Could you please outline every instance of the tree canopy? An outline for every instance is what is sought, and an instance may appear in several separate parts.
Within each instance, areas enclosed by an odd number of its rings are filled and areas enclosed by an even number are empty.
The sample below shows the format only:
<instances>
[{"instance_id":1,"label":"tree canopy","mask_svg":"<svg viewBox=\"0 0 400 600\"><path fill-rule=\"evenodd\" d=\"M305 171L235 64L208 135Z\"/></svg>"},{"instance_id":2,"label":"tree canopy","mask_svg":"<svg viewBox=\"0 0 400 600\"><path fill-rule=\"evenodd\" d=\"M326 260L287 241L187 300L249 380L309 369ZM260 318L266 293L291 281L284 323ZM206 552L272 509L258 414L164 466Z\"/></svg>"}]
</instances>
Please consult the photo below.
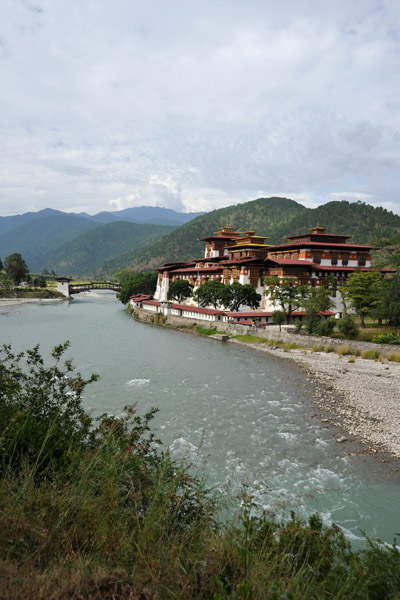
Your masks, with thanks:
<instances>
[{"instance_id":1,"label":"tree canopy","mask_svg":"<svg viewBox=\"0 0 400 600\"><path fill-rule=\"evenodd\" d=\"M220 308L223 304L223 297L224 291L226 287L222 282L215 280L210 280L200 285L196 290L193 295L194 300L201 306L204 307L211 305L216 309Z\"/></svg>"},{"instance_id":2,"label":"tree canopy","mask_svg":"<svg viewBox=\"0 0 400 600\"><path fill-rule=\"evenodd\" d=\"M379 319L384 319L388 321L389 325L396 327L400 326L400 270L399 268L395 275L383 279L380 284L378 294L378 302L372 310L372 316Z\"/></svg>"},{"instance_id":3,"label":"tree canopy","mask_svg":"<svg viewBox=\"0 0 400 600\"><path fill-rule=\"evenodd\" d=\"M127 269L120 272L118 276L121 285L121 289L117 296L117 297L123 304L127 304L131 296L139 293L152 295L156 289L157 279L157 274L153 272L143 273L139 273L130 269Z\"/></svg>"},{"instance_id":4,"label":"tree canopy","mask_svg":"<svg viewBox=\"0 0 400 600\"><path fill-rule=\"evenodd\" d=\"M285 315L286 323L289 324L291 315L304 306L304 302L311 294L312 287L305 285L298 285L298 281L297 278L291 277L282 277L273 276L265 278L265 283L267 286L265 293L275 305L276 304Z\"/></svg>"},{"instance_id":5,"label":"tree canopy","mask_svg":"<svg viewBox=\"0 0 400 600\"><path fill-rule=\"evenodd\" d=\"M185 300L192 295L193 290L193 286L189 282L189 281L184 279L180 279L170 283L167 296L167 300L176 300L179 304Z\"/></svg>"},{"instance_id":6,"label":"tree canopy","mask_svg":"<svg viewBox=\"0 0 400 600\"><path fill-rule=\"evenodd\" d=\"M28 274L29 270L21 254L17 253L13 253L5 258L5 268L8 274L14 285L18 285Z\"/></svg>"},{"instance_id":7,"label":"tree canopy","mask_svg":"<svg viewBox=\"0 0 400 600\"><path fill-rule=\"evenodd\" d=\"M236 312L239 310L242 305L246 305L253 309L258 308L261 300L261 295L257 293L253 286L250 284L241 284L238 282L234 282L224 288L222 296L222 304L229 310Z\"/></svg>"},{"instance_id":8,"label":"tree canopy","mask_svg":"<svg viewBox=\"0 0 400 600\"><path fill-rule=\"evenodd\" d=\"M382 277L381 273L373 271L366 272L359 271L350 274L345 284L342 288L341 292L344 299L350 301L351 305L359 316L361 322L361 326L365 328L365 317L370 315L379 303L380 288L382 284Z\"/></svg>"}]
</instances>

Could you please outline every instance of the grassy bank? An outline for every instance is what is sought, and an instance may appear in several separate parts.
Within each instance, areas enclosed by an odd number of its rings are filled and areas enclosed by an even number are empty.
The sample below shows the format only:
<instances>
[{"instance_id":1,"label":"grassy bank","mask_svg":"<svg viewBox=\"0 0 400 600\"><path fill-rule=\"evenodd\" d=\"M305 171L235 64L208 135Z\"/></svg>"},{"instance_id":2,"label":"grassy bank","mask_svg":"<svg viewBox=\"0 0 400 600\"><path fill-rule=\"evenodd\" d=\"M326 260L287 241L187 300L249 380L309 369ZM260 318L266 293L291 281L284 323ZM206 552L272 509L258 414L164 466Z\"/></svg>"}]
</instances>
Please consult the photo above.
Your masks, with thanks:
<instances>
[{"instance_id":1,"label":"grassy bank","mask_svg":"<svg viewBox=\"0 0 400 600\"><path fill-rule=\"evenodd\" d=\"M15 288L13 289L0 289L0 299L24 299L22 298L31 299L50 299L65 298L65 296L56 290L39 288Z\"/></svg>"},{"instance_id":2,"label":"grassy bank","mask_svg":"<svg viewBox=\"0 0 400 600\"><path fill-rule=\"evenodd\" d=\"M54 349L52 366L46 366L37 348L15 357L10 348L2 348L0 367L0 597L35 599L87 598L116 599L196 598L205 599L284 599L340 598L365 599L398 598L400 593L400 555L396 548L369 541L363 550L353 551L338 527L324 527L319 516L314 515L307 524L294 516L283 520L263 511L255 504L251 489L244 486L240 498L230 502L226 494L209 491L201 477L193 474L189 465L174 461L152 434L150 426L154 410L140 417L133 406L118 418L105 415L95 420L81 408L81 394L95 377L85 380L73 370L72 362L63 360L65 345ZM230 520L221 520L220 515L231 513Z\"/></svg>"}]
</instances>

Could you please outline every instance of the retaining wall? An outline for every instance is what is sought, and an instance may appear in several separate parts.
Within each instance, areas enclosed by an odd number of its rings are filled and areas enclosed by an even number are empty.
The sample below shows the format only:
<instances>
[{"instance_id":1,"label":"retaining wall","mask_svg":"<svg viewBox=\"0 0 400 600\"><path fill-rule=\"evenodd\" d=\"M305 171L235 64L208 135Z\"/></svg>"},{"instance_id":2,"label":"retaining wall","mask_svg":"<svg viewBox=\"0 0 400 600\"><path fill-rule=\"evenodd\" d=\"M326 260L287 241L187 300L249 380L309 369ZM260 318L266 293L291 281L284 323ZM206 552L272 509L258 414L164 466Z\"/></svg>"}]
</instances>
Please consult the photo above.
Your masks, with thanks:
<instances>
[{"instance_id":1,"label":"retaining wall","mask_svg":"<svg viewBox=\"0 0 400 600\"><path fill-rule=\"evenodd\" d=\"M168 324L174 327L181 328L188 328L196 326L204 328L217 329L218 331L233 335L253 335L262 338L288 343L293 343L309 348L320 345L325 346L331 346L335 348L342 346L347 346L354 350L357 348L361 351L366 350L378 350L384 357L389 353L400 352L400 348L398 346L386 344L375 344L370 342L366 342L351 340L345 340L327 337L309 335L300 332L296 334L293 326L283 326L280 332L278 326L274 325L269 325L265 327L257 327L234 324L220 321L207 321L200 319L187 318L170 315L166 317L161 313L150 312L143 309L135 308L132 314L138 321L163 325ZM159 320L157 324L157 317Z\"/></svg>"}]
</instances>

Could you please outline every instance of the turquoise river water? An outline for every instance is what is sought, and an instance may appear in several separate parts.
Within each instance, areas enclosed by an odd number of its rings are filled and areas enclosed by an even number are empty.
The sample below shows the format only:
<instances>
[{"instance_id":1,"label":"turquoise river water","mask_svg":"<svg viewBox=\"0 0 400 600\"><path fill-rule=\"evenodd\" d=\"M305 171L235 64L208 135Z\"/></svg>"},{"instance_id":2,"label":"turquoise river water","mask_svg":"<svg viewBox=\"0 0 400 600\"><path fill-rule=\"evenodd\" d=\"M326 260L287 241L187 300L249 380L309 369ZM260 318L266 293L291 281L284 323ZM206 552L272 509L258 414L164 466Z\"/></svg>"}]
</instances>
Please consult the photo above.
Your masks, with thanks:
<instances>
[{"instance_id":1,"label":"turquoise river water","mask_svg":"<svg viewBox=\"0 0 400 600\"><path fill-rule=\"evenodd\" d=\"M11 343L15 350L31 348L38 342L44 355L56 345L70 339L69 356L73 357L76 368L85 376L96 371L101 379L87 388L84 403L94 413L121 413L125 405L136 402L141 415L153 406L160 409L152 423L156 434L176 457L186 457L200 468L204 466L209 484L223 488L226 484L233 496L243 483L254 486L256 499L265 507L279 515L294 508L302 517L318 510L327 523L334 522L341 526L352 540L360 540L362 531L391 543L400 528L399 479L372 457L357 455L335 441L336 431L312 416L316 412L305 375L290 362L238 346L163 328L155 327L135 322L111 292L95 296L77 296L72 302L32 304L0 309L0 343Z\"/></svg>"}]
</instances>

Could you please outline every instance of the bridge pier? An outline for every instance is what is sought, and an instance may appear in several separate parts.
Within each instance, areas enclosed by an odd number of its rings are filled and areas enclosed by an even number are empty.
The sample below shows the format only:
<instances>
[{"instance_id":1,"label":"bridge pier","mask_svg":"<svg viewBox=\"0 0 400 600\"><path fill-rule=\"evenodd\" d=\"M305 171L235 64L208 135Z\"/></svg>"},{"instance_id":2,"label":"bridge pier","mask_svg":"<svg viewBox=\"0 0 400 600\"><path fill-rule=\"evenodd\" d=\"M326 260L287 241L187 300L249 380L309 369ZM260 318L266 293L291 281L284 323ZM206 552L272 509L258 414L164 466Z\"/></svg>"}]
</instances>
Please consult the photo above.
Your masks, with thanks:
<instances>
[{"instance_id":1,"label":"bridge pier","mask_svg":"<svg viewBox=\"0 0 400 600\"><path fill-rule=\"evenodd\" d=\"M70 298L70 283L71 279L69 278L58 278L57 281L57 291L61 292L62 294L68 298Z\"/></svg>"}]
</instances>

